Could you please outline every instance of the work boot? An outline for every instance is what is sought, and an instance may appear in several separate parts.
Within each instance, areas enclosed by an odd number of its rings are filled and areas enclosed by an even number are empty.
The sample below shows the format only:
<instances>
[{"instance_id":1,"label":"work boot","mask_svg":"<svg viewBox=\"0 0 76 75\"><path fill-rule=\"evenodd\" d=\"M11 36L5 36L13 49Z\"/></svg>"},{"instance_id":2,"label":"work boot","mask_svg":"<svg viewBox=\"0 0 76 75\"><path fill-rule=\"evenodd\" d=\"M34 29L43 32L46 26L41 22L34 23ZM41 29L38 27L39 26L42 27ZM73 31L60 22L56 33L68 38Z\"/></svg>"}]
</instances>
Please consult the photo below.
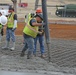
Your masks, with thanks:
<instances>
[{"instance_id":1,"label":"work boot","mask_svg":"<svg viewBox=\"0 0 76 75\"><path fill-rule=\"evenodd\" d=\"M4 49L9 49L9 43L10 42L6 41L6 45L3 47L1 48Z\"/></svg>"},{"instance_id":2,"label":"work boot","mask_svg":"<svg viewBox=\"0 0 76 75\"><path fill-rule=\"evenodd\" d=\"M26 52L22 51L20 56L23 57L24 57L25 53Z\"/></svg>"},{"instance_id":3,"label":"work boot","mask_svg":"<svg viewBox=\"0 0 76 75\"><path fill-rule=\"evenodd\" d=\"M15 42L13 42L12 48L10 48L11 51L15 50Z\"/></svg>"},{"instance_id":4,"label":"work boot","mask_svg":"<svg viewBox=\"0 0 76 75\"><path fill-rule=\"evenodd\" d=\"M33 52L29 51L28 50L27 59L31 59L32 57L32 53Z\"/></svg>"},{"instance_id":5,"label":"work boot","mask_svg":"<svg viewBox=\"0 0 76 75\"><path fill-rule=\"evenodd\" d=\"M27 49L28 48L24 47L21 52L20 56L23 57L24 57L25 53L25 52Z\"/></svg>"},{"instance_id":6,"label":"work boot","mask_svg":"<svg viewBox=\"0 0 76 75\"><path fill-rule=\"evenodd\" d=\"M44 58L47 57L43 54L41 54L41 58Z\"/></svg>"}]
</instances>

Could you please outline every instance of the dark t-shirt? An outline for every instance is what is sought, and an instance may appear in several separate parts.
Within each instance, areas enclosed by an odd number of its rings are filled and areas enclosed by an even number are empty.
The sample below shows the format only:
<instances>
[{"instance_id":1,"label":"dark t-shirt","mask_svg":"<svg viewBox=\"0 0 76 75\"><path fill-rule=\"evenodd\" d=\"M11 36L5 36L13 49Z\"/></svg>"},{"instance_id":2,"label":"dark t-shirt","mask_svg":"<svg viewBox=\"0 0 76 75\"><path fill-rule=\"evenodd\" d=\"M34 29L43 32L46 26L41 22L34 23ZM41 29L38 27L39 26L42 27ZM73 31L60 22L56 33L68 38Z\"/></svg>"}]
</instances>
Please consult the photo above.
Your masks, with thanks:
<instances>
[{"instance_id":1,"label":"dark t-shirt","mask_svg":"<svg viewBox=\"0 0 76 75\"><path fill-rule=\"evenodd\" d=\"M14 14L14 20L17 20L17 14Z\"/></svg>"},{"instance_id":2,"label":"dark t-shirt","mask_svg":"<svg viewBox=\"0 0 76 75\"><path fill-rule=\"evenodd\" d=\"M36 22L36 20L35 19L31 19L30 21L30 25L33 26L32 23Z\"/></svg>"}]
</instances>

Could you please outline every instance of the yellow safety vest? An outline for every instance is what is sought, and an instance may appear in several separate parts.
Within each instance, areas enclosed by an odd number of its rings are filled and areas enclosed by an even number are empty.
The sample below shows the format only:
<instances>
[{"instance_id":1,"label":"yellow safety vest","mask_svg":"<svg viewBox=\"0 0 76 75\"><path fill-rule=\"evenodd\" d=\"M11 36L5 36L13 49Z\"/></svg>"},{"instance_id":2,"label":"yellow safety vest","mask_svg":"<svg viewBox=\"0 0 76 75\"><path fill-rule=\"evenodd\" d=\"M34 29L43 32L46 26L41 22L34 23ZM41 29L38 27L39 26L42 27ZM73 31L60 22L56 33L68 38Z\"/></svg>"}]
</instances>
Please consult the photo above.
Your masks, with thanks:
<instances>
[{"instance_id":1,"label":"yellow safety vest","mask_svg":"<svg viewBox=\"0 0 76 75\"><path fill-rule=\"evenodd\" d=\"M37 36L38 32L38 26L34 26L34 27L30 25L30 20L32 19L30 19L25 27L24 26L23 33L30 36L34 38Z\"/></svg>"},{"instance_id":2,"label":"yellow safety vest","mask_svg":"<svg viewBox=\"0 0 76 75\"><path fill-rule=\"evenodd\" d=\"M8 20L7 25L8 28L13 28L14 24L14 18L13 18L15 13L14 12L10 15L12 16L8 16Z\"/></svg>"},{"instance_id":3,"label":"yellow safety vest","mask_svg":"<svg viewBox=\"0 0 76 75\"><path fill-rule=\"evenodd\" d=\"M28 13L25 19L25 23L27 23L31 18L31 13Z\"/></svg>"}]
</instances>

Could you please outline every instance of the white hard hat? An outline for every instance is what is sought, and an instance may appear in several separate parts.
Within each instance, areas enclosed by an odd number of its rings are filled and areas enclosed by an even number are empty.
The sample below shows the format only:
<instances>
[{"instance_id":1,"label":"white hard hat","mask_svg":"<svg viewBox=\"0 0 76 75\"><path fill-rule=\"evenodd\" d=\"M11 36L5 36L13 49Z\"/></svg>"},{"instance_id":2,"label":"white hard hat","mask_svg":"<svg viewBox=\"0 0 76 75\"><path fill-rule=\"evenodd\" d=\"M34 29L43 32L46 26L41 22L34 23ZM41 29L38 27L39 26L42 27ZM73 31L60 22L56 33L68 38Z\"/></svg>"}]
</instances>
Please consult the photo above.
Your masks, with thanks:
<instances>
[{"instance_id":1,"label":"white hard hat","mask_svg":"<svg viewBox=\"0 0 76 75\"><path fill-rule=\"evenodd\" d=\"M3 15L0 17L0 22L2 25L6 25L7 23L7 17Z\"/></svg>"}]
</instances>

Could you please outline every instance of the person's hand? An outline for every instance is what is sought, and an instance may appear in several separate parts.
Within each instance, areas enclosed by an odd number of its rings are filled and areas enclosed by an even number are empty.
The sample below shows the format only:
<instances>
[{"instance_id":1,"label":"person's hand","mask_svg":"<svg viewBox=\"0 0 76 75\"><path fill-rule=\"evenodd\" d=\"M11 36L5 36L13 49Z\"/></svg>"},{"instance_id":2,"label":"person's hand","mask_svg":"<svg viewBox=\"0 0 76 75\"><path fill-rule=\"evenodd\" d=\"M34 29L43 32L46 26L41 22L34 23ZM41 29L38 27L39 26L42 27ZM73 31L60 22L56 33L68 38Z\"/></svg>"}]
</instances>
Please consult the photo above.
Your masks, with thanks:
<instances>
[{"instance_id":1,"label":"person's hand","mask_svg":"<svg viewBox=\"0 0 76 75\"><path fill-rule=\"evenodd\" d=\"M42 35L42 32L39 31L38 34Z\"/></svg>"},{"instance_id":2,"label":"person's hand","mask_svg":"<svg viewBox=\"0 0 76 75\"><path fill-rule=\"evenodd\" d=\"M41 24L44 26L47 24L43 23Z\"/></svg>"},{"instance_id":3,"label":"person's hand","mask_svg":"<svg viewBox=\"0 0 76 75\"><path fill-rule=\"evenodd\" d=\"M17 28L12 28L12 31L15 31L16 29Z\"/></svg>"}]
</instances>

